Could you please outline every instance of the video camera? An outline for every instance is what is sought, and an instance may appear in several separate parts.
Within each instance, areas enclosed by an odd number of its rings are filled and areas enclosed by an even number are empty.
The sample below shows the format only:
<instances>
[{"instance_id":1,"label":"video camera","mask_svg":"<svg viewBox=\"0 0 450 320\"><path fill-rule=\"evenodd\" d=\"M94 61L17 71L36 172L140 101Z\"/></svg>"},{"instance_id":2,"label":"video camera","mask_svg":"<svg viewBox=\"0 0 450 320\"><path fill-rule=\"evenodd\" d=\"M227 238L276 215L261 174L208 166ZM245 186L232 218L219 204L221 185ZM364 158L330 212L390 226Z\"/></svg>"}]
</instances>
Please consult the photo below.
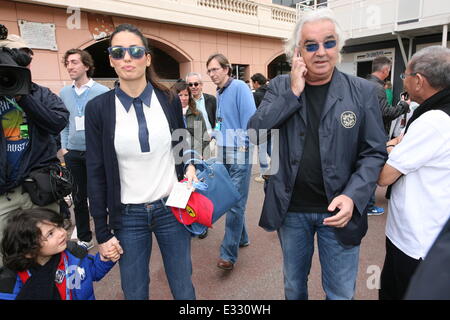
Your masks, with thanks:
<instances>
[{"instance_id":1,"label":"video camera","mask_svg":"<svg viewBox=\"0 0 450 320\"><path fill-rule=\"evenodd\" d=\"M24 51L20 49L12 49L2 46L1 47L1 42L7 38L7 30L4 26L0 25L0 98L2 96L14 97L18 95L25 95L30 93L31 85L31 73L27 67L31 62L31 57Z\"/></svg>"}]
</instances>

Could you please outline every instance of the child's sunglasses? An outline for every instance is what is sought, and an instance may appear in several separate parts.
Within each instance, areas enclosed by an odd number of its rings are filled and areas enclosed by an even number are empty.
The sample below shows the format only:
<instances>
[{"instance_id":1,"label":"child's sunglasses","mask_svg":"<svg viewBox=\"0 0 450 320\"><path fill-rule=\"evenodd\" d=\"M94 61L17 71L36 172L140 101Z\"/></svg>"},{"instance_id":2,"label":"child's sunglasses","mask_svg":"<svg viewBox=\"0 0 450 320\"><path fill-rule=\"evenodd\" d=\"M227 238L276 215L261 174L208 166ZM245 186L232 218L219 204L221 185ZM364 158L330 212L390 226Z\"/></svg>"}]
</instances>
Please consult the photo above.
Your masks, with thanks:
<instances>
[{"instance_id":1,"label":"child's sunglasses","mask_svg":"<svg viewBox=\"0 0 450 320\"><path fill-rule=\"evenodd\" d=\"M125 47L117 46L113 46L115 47L110 47L109 46L108 51L111 57L116 60L119 60L124 58L126 52L127 50L131 58L135 59L139 59L143 57L146 53L147 52L144 46L134 46L126 48Z\"/></svg>"}]
</instances>

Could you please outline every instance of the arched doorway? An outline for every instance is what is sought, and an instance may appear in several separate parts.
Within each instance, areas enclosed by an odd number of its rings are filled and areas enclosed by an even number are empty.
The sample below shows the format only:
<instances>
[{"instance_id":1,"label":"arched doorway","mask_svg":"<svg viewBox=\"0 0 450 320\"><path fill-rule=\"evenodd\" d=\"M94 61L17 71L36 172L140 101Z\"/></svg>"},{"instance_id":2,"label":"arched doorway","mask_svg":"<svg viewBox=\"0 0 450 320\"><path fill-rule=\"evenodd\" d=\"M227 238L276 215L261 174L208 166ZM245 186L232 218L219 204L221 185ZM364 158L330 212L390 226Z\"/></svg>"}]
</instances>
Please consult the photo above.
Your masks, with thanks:
<instances>
[{"instance_id":1,"label":"arched doorway","mask_svg":"<svg viewBox=\"0 0 450 320\"><path fill-rule=\"evenodd\" d=\"M283 74L289 73L291 70L290 64L287 62L287 58L285 54L281 54L269 63L267 72L269 80L270 79L272 79L278 75Z\"/></svg>"},{"instance_id":2,"label":"arched doorway","mask_svg":"<svg viewBox=\"0 0 450 320\"><path fill-rule=\"evenodd\" d=\"M149 39L151 42L151 46L153 55L153 59L152 63L156 73L161 79L165 83L170 86L170 84L180 78L180 62L187 62L185 61L179 61L172 56L175 50L171 48L171 50L167 50L169 47L165 44ZM108 57L108 53L107 49L109 45L109 38L95 43L85 48L84 50L88 51L92 56L94 60L95 66L94 78L107 85L111 88L117 76L114 70L110 65ZM175 57L179 59L179 56Z\"/></svg>"}]
</instances>

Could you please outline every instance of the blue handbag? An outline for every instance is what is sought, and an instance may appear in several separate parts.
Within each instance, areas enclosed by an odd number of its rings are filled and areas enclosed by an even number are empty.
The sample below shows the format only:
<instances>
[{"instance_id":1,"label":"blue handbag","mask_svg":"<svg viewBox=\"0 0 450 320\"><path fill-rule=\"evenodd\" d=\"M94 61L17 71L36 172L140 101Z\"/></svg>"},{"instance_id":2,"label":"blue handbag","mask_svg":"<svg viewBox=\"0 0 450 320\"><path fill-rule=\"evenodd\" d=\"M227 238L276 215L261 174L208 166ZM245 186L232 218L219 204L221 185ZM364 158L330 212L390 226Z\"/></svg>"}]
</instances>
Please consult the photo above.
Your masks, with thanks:
<instances>
[{"instance_id":1,"label":"blue handbag","mask_svg":"<svg viewBox=\"0 0 450 320\"><path fill-rule=\"evenodd\" d=\"M197 159L192 159L191 162L195 163L197 171L196 174L199 181L203 182L204 188L197 188L196 191L210 199L213 203L214 207L212 218L212 223L214 223L223 215L233 207L242 197L235 187L229 174L225 167L222 163L217 162L215 158L211 158L206 161Z\"/></svg>"},{"instance_id":2,"label":"blue handbag","mask_svg":"<svg viewBox=\"0 0 450 320\"><path fill-rule=\"evenodd\" d=\"M242 197L235 187L229 174L225 167L222 163L218 163L215 158L211 158L206 161L203 161L197 165L197 178L208 186L204 189L198 189L197 192L204 195L212 201L214 206L214 209L212 217L212 223L214 223L223 215L233 207Z\"/></svg>"}]
</instances>

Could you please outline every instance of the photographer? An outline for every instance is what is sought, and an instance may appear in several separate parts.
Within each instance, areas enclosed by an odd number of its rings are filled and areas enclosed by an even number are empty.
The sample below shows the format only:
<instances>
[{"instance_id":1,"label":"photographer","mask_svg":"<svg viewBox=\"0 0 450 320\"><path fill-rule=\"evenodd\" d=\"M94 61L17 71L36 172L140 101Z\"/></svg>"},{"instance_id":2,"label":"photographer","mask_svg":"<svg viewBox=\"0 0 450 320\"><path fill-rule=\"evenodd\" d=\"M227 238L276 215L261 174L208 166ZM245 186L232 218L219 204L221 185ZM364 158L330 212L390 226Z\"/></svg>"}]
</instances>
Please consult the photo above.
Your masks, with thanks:
<instances>
[{"instance_id":1,"label":"photographer","mask_svg":"<svg viewBox=\"0 0 450 320\"><path fill-rule=\"evenodd\" d=\"M0 146L0 206L0 239L2 238L3 228L12 211L19 209L25 209L39 207L31 201L29 193L25 192L23 186L24 182L34 170L44 168L59 162L56 156L56 144L54 138L66 126L68 119L68 112L60 99L48 89L31 82L29 93L21 96L13 92L6 94L8 87L9 74L5 76L5 69L12 66L29 68L33 53L19 37L14 35L7 36L7 29L0 25ZM13 72L12 81L24 81L22 75L24 68L16 68L19 76L15 77ZM54 202L44 206L58 211L58 204Z\"/></svg>"}]
</instances>

